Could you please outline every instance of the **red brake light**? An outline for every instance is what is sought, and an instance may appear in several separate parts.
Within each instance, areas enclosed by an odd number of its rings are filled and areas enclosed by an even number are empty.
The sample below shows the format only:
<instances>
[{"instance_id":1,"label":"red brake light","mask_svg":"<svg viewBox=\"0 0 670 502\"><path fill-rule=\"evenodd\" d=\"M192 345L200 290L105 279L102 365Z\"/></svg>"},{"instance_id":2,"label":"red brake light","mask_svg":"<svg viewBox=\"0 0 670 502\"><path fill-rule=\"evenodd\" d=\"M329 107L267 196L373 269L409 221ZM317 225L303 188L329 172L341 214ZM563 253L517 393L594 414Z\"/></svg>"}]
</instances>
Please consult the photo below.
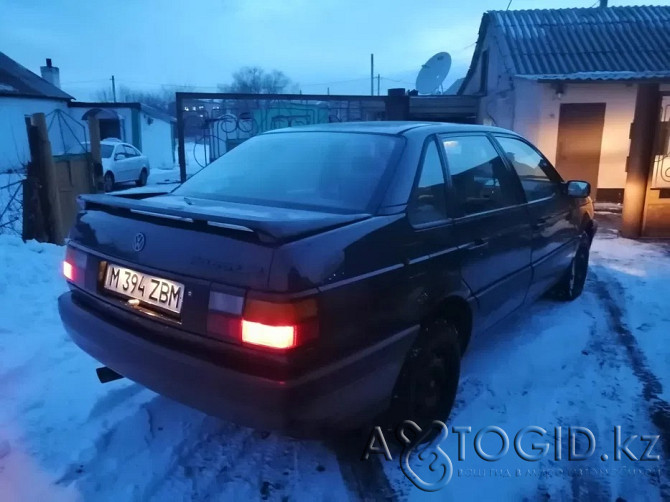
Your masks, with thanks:
<instances>
[{"instance_id":1,"label":"red brake light","mask_svg":"<svg viewBox=\"0 0 670 502\"><path fill-rule=\"evenodd\" d=\"M311 298L290 302L275 302L240 296L215 290L210 292L209 311L207 321L207 331L209 335L220 339L252 346L280 350L288 350L296 348L318 337L317 303L315 299Z\"/></svg>"},{"instance_id":2,"label":"red brake light","mask_svg":"<svg viewBox=\"0 0 670 502\"><path fill-rule=\"evenodd\" d=\"M296 326L272 326L250 321L242 319L242 341L245 343L279 349L289 349L296 346Z\"/></svg>"},{"instance_id":3,"label":"red brake light","mask_svg":"<svg viewBox=\"0 0 670 502\"><path fill-rule=\"evenodd\" d=\"M62 271L65 278L70 281L74 282L75 280L75 270L72 264L67 261L63 261L62 267Z\"/></svg>"}]
</instances>

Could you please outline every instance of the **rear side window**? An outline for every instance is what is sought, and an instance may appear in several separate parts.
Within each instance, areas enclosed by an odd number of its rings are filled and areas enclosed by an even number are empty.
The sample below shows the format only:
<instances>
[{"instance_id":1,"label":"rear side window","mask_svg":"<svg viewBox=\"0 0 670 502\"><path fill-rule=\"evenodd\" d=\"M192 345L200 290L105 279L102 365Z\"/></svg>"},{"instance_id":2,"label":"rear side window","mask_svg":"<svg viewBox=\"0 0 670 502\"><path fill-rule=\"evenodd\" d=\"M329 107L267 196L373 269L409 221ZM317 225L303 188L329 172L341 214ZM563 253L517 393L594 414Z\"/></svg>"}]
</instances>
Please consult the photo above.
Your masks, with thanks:
<instances>
[{"instance_id":1,"label":"rear side window","mask_svg":"<svg viewBox=\"0 0 670 502\"><path fill-rule=\"evenodd\" d=\"M539 152L526 143L517 139L506 137L496 137L510 163L516 172L521 182L521 183L528 202L550 197L556 193L558 189L559 180L549 171L549 167L546 161Z\"/></svg>"},{"instance_id":2,"label":"rear side window","mask_svg":"<svg viewBox=\"0 0 670 502\"><path fill-rule=\"evenodd\" d=\"M114 146L113 145L105 144L101 144L101 157L104 158L109 158L111 157L114 150Z\"/></svg>"},{"instance_id":3,"label":"rear side window","mask_svg":"<svg viewBox=\"0 0 670 502\"><path fill-rule=\"evenodd\" d=\"M410 221L414 224L422 224L446 219L446 198L444 173L440 157L438 148L435 141L431 141L426 147L424 152L419 180L413 196L409 212Z\"/></svg>"},{"instance_id":4,"label":"rear side window","mask_svg":"<svg viewBox=\"0 0 670 502\"><path fill-rule=\"evenodd\" d=\"M460 215L469 215L502 208L519 203L518 192L513 175L507 168L489 139L484 136L469 136L457 137L449 136L442 140L452 187L450 194L454 201L453 205Z\"/></svg>"}]
</instances>

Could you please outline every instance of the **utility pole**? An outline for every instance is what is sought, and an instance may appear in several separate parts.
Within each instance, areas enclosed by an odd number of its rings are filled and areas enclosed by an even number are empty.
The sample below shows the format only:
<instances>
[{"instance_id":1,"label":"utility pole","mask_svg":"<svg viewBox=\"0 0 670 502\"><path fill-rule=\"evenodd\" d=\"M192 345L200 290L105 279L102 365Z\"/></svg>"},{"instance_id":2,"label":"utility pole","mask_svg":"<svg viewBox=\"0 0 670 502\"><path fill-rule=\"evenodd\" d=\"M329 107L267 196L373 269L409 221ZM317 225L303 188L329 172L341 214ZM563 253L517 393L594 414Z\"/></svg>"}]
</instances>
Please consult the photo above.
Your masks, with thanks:
<instances>
[{"instance_id":1,"label":"utility pole","mask_svg":"<svg viewBox=\"0 0 670 502\"><path fill-rule=\"evenodd\" d=\"M113 74L111 77L112 86L113 102L117 102L116 95L115 78Z\"/></svg>"},{"instance_id":2,"label":"utility pole","mask_svg":"<svg viewBox=\"0 0 670 502\"><path fill-rule=\"evenodd\" d=\"M378 74L377 77L377 94L379 97L380 93L380 74Z\"/></svg>"},{"instance_id":3,"label":"utility pole","mask_svg":"<svg viewBox=\"0 0 670 502\"><path fill-rule=\"evenodd\" d=\"M370 61L371 67L370 71L371 85L371 95L374 95L374 54L370 54Z\"/></svg>"}]
</instances>

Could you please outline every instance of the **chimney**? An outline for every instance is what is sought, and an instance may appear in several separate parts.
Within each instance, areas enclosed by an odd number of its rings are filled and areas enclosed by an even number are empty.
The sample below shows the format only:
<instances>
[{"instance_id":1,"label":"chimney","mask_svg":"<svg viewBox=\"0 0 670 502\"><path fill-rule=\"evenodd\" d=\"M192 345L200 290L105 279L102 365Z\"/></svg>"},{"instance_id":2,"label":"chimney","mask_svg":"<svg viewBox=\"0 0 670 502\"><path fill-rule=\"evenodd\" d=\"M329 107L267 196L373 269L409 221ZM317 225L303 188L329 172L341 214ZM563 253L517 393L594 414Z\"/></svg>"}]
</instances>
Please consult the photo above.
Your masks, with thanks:
<instances>
[{"instance_id":1,"label":"chimney","mask_svg":"<svg viewBox=\"0 0 670 502\"><path fill-rule=\"evenodd\" d=\"M600 0L599 3L600 8L607 8L608 6L608 0Z\"/></svg>"},{"instance_id":2,"label":"chimney","mask_svg":"<svg viewBox=\"0 0 670 502\"><path fill-rule=\"evenodd\" d=\"M49 57L46 60L46 66L40 66L41 74L42 78L49 82L56 87L60 89L60 83L59 68L52 65L52 61Z\"/></svg>"}]
</instances>

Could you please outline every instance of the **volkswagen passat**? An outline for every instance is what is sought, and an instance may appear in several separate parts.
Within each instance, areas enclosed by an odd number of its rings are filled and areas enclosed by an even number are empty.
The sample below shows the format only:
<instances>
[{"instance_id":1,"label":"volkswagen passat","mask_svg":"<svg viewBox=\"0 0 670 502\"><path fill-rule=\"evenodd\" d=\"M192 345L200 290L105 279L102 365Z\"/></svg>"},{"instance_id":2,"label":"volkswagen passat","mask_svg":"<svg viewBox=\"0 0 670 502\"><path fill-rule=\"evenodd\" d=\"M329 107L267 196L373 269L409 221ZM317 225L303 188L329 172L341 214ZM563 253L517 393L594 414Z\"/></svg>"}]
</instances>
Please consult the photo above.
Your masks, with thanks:
<instances>
[{"instance_id":1,"label":"volkswagen passat","mask_svg":"<svg viewBox=\"0 0 670 502\"><path fill-rule=\"evenodd\" d=\"M460 361L470 339L549 292L568 301L580 295L586 277L591 241L596 230L588 182L564 180L534 146L513 132L492 127L429 123L372 122L315 125L268 132L244 142L169 193L136 192L83 196L62 269L71 289L59 299L60 316L75 343L107 367L101 380L118 374L208 413L257 427L294 430L316 426L352 427L381 414L421 420L446 418L456 395Z\"/></svg>"}]
</instances>

